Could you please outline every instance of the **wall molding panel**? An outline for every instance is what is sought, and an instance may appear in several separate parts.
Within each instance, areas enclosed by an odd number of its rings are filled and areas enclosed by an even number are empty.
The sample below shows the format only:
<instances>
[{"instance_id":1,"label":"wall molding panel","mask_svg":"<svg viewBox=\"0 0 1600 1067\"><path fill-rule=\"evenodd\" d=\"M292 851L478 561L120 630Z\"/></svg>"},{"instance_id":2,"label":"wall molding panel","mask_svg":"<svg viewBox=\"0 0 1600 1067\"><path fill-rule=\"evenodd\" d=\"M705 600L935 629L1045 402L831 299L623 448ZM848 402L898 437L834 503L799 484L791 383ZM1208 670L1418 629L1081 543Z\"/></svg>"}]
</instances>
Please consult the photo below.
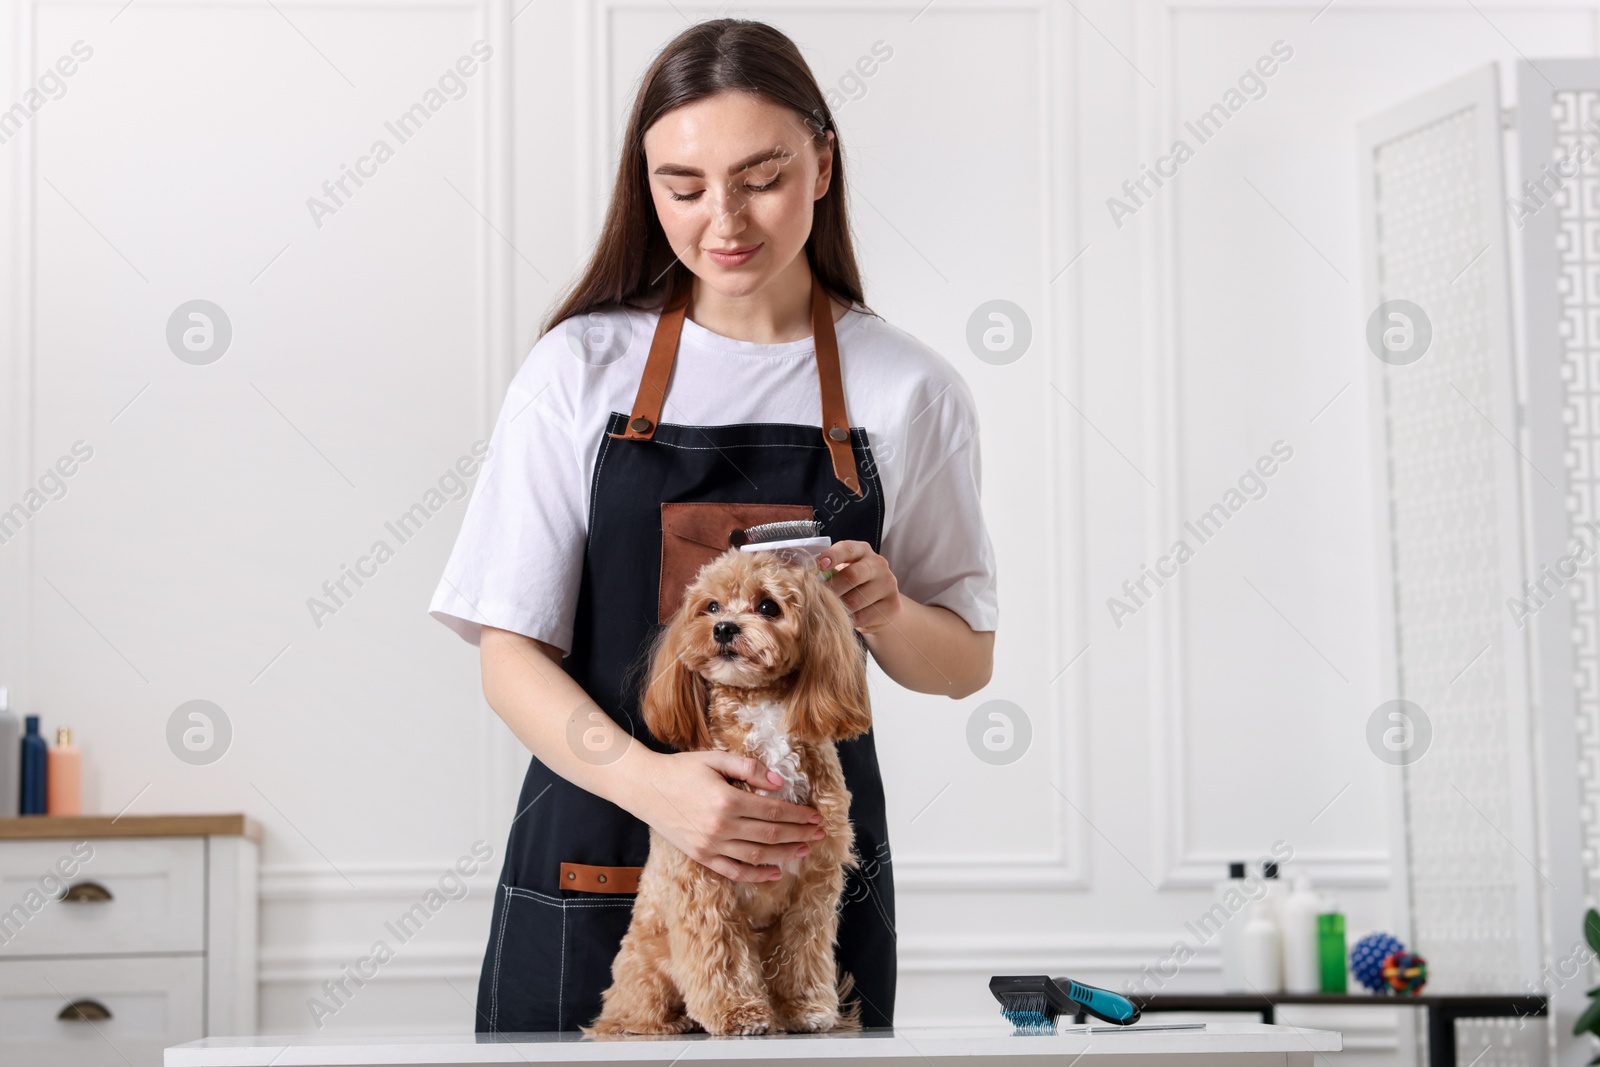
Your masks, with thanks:
<instances>
[{"instance_id":1,"label":"wall molding panel","mask_svg":"<svg viewBox=\"0 0 1600 1067\"><path fill-rule=\"evenodd\" d=\"M935 857L897 852L894 861L897 891L913 893L1070 891L1089 889L1089 828L1083 812L1089 811L1090 772L1085 750L1086 671L1075 669L1062 677L1061 669L1087 642L1086 608L1076 590L1083 588L1084 517L1081 507L1081 427L1053 422L1046 485L1050 487L1047 509L1052 527L1046 539L1064 550L1045 555L1050 595L1049 642L1055 664L1039 664L1046 677L1046 701L1055 724L1049 778L1061 792L1048 798L1048 828L1039 838L1048 847L1038 856L1000 856L952 848ZM821 12L875 27L875 19L904 18L931 34L939 21L997 12L1026 14L1037 20L1039 32L1027 46L1037 54L1041 108L1039 202L1041 264L1063 264L1076 253L1076 219L1065 189L1076 137L1075 88L1069 67L1054 60L1052 50L1075 48L1077 35L1070 12L1053 3L962 2L929 7L921 0L902 3L790 2L764 4L750 16L775 21ZM608 79L618 65L613 53L615 36L626 19L661 15L663 5L626 0L595 0L580 23L579 116L587 137L582 184L589 188L608 189L627 102L614 96ZM1034 345L1052 355L1046 372L1075 375L1070 334L1060 325L1070 322L1076 292L1062 282L1034 322ZM598 230L605 204L603 196L587 203L588 215L579 219L578 245L585 248ZM851 205L855 227L874 216L857 195ZM722 9L678 5L688 19L723 14ZM863 29L866 41L878 30Z\"/></svg>"},{"instance_id":2,"label":"wall molding panel","mask_svg":"<svg viewBox=\"0 0 1600 1067\"><path fill-rule=\"evenodd\" d=\"M1180 317L1179 235L1185 223L1179 209L1180 199L1165 191L1145 207L1154 222L1140 229L1143 307L1151 328L1143 332L1142 365L1146 455L1157 456L1152 485L1145 488L1145 552L1152 561L1167 551L1182 523L1198 509L1186 506L1182 489L1186 430L1182 416L1185 368L1179 340L1186 328ZM1184 665L1190 657L1184 581L1175 581L1148 605L1154 639L1149 675L1151 778L1154 792L1152 833L1158 889L1182 891L1208 889L1225 874L1228 863L1266 853L1268 841L1239 847L1236 851L1196 849L1190 799L1195 785L1189 771L1190 702ZM1137 66L1153 72L1160 91L1136 81L1139 159L1152 160L1166 153L1181 132L1172 85L1177 75L1177 36L1174 26L1177 17L1263 15L1299 8L1283 0L1253 0L1242 5L1215 0L1139 0ZM1323 887L1384 889L1389 885L1389 850L1295 848L1293 865ZM1386 10L1380 4L1355 4L1343 9Z\"/></svg>"}]
</instances>

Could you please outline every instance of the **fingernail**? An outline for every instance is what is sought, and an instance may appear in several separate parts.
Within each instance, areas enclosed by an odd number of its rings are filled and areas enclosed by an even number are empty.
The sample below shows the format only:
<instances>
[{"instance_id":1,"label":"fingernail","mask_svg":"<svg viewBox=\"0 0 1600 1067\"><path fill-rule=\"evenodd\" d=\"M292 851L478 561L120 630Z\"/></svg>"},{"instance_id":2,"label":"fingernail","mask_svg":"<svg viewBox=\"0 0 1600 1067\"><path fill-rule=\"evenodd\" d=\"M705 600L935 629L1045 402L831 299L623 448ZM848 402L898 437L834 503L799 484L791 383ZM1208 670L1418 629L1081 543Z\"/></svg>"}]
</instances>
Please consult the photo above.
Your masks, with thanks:
<instances>
[{"instance_id":1,"label":"fingernail","mask_svg":"<svg viewBox=\"0 0 1600 1067\"><path fill-rule=\"evenodd\" d=\"M825 569L832 563L831 558L825 555L818 558L818 562L819 566Z\"/></svg>"},{"instance_id":2,"label":"fingernail","mask_svg":"<svg viewBox=\"0 0 1600 1067\"><path fill-rule=\"evenodd\" d=\"M819 829L812 836L812 840L819 840L825 836L825 832Z\"/></svg>"},{"instance_id":3,"label":"fingernail","mask_svg":"<svg viewBox=\"0 0 1600 1067\"><path fill-rule=\"evenodd\" d=\"M820 823L820 814L811 817L808 821L813 824Z\"/></svg>"},{"instance_id":4,"label":"fingernail","mask_svg":"<svg viewBox=\"0 0 1600 1067\"><path fill-rule=\"evenodd\" d=\"M783 781L782 777L775 772L768 771L769 780L776 784L782 785Z\"/></svg>"},{"instance_id":5,"label":"fingernail","mask_svg":"<svg viewBox=\"0 0 1600 1067\"><path fill-rule=\"evenodd\" d=\"M809 854L810 850L810 845L802 845L797 851L797 856L803 857Z\"/></svg>"}]
</instances>

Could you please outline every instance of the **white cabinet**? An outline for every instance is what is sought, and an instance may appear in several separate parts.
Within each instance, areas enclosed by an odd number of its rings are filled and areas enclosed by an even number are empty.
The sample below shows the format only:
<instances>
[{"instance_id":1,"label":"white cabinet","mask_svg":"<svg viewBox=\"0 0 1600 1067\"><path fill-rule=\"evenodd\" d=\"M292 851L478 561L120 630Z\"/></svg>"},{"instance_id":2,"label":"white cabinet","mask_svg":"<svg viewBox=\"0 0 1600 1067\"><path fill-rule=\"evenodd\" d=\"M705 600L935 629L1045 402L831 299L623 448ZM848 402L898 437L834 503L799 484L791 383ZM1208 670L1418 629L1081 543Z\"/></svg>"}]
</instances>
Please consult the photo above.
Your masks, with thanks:
<instances>
[{"instance_id":1,"label":"white cabinet","mask_svg":"<svg viewBox=\"0 0 1600 1067\"><path fill-rule=\"evenodd\" d=\"M0 912L0 960L22 956L95 955L130 953L205 952L205 889L206 843L205 838L85 839L0 842L0 908L10 904L9 912ZM46 904L40 883L49 874L70 887L62 899ZM43 906L27 915L30 889ZM61 870L72 870L71 876L60 878Z\"/></svg>"},{"instance_id":2,"label":"white cabinet","mask_svg":"<svg viewBox=\"0 0 1600 1067\"><path fill-rule=\"evenodd\" d=\"M0 820L0 1064L158 1066L164 1047L203 1037L253 1033L256 1026L257 898L258 827L242 816L125 816L118 819L38 817Z\"/></svg>"},{"instance_id":3,"label":"white cabinet","mask_svg":"<svg viewBox=\"0 0 1600 1067\"><path fill-rule=\"evenodd\" d=\"M0 1062L22 1065L61 1065L65 1067L122 1067L160 1064L165 1047L205 1036L202 956L0 960Z\"/></svg>"}]
</instances>

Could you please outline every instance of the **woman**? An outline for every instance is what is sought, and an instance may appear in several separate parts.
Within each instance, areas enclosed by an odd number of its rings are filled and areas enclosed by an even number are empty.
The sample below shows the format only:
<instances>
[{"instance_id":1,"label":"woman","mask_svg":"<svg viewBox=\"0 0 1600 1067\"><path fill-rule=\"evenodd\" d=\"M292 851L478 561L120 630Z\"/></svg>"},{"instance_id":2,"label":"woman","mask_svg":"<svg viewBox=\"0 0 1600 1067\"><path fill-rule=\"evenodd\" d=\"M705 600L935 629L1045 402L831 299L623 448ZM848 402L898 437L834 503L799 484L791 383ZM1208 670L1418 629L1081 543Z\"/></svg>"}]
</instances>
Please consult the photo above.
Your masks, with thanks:
<instances>
[{"instance_id":1,"label":"woman","mask_svg":"<svg viewBox=\"0 0 1600 1067\"><path fill-rule=\"evenodd\" d=\"M479 646L486 699L533 755L510 834L478 993L479 1032L568 1031L593 1020L629 915L651 825L691 857L732 880L767 881L820 837L816 809L761 797L730 783L778 784L757 761L722 752L673 753L650 736L636 714L642 655L699 564L727 547L732 531L775 519L816 517L834 543L821 559L868 649L888 677L914 690L965 698L989 680L996 613L993 552L980 515L978 436L972 394L944 358L867 311L846 221L842 153L824 96L791 40L763 23L724 19L695 25L667 46L647 72L632 110L607 219L593 258L513 381L431 613ZM892 1025L895 981L894 899L882 786L871 734L841 745L861 866L848 876L836 959L853 977L864 1026Z\"/></svg>"}]
</instances>

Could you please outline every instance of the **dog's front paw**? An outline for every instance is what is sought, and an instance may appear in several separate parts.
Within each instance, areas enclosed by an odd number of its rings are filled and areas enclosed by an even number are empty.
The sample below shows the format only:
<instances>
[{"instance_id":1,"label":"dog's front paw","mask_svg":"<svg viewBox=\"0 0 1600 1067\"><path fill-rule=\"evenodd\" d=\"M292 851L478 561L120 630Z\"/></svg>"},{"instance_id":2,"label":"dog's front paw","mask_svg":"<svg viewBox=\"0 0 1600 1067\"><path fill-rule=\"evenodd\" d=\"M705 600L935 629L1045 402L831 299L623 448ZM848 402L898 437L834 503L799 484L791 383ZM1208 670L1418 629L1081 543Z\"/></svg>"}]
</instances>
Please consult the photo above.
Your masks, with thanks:
<instances>
[{"instance_id":1,"label":"dog's front paw","mask_svg":"<svg viewBox=\"0 0 1600 1067\"><path fill-rule=\"evenodd\" d=\"M732 1006L708 1020L702 1020L702 1024L707 1032L714 1035L740 1035L747 1036L767 1034L773 1030L775 1021L771 1009L763 1002L749 1002Z\"/></svg>"},{"instance_id":2,"label":"dog's front paw","mask_svg":"<svg viewBox=\"0 0 1600 1067\"><path fill-rule=\"evenodd\" d=\"M802 1004L781 1010L782 1027L786 1032L801 1033L814 1033L849 1028L841 1025L841 1016L836 1005L813 1004L809 1005Z\"/></svg>"},{"instance_id":3,"label":"dog's front paw","mask_svg":"<svg viewBox=\"0 0 1600 1067\"><path fill-rule=\"evenodd\" d=\"M597 1020L591 1027L580 1027L580 1031L590 1036L603 1035L675 1035L684 1033L694 1028L695 1024L686 1018L681 1017L673 1020L641 1019L629 1020L603 1019Z\"/></svg>"}]
</instances>

